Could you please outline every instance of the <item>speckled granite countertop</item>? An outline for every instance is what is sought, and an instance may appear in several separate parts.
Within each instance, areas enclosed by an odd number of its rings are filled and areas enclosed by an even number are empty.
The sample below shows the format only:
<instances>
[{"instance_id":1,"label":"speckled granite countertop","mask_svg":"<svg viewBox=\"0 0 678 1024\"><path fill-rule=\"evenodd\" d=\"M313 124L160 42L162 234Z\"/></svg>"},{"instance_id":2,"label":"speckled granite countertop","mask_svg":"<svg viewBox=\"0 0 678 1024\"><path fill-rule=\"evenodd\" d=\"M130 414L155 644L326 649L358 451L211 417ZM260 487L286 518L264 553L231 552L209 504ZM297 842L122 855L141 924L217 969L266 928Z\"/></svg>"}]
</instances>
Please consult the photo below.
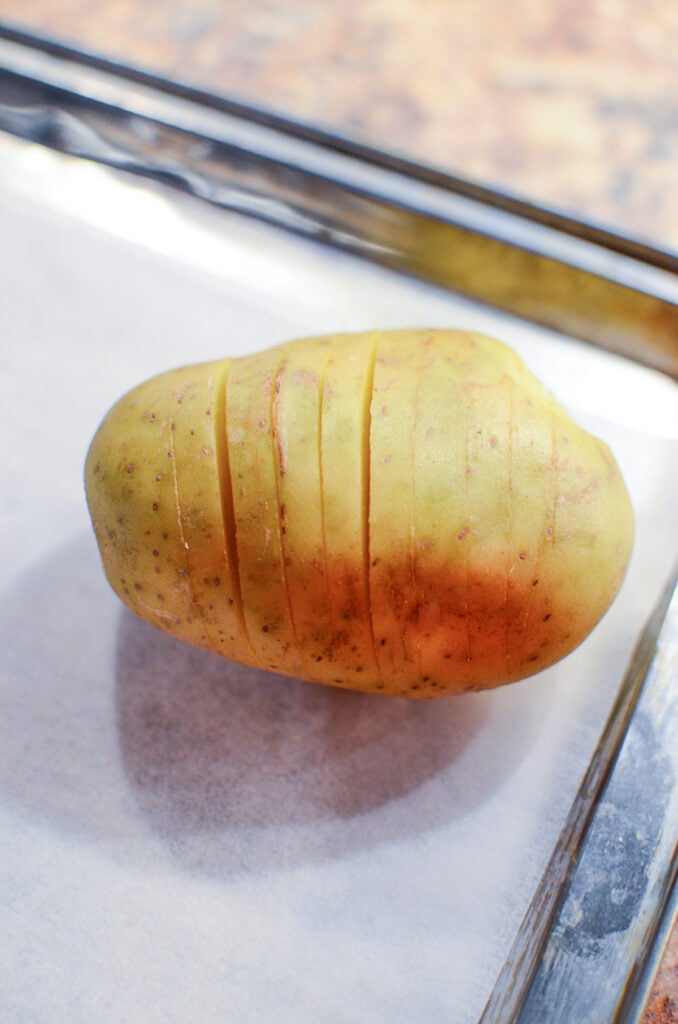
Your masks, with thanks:
<instances>
[{"instance_id":1,"label":"speckled granite countertop","mask_svg":"<svg viewBox=\"0 0 678 1024\"><path fill-rule=\"evenodd\" d=\"M300 119L605 226L668 250L678 251L678 5L661 0L523 0L456 0L452 5L433 0L328 0L321 4L306 0L191 0L59 0L0 0L0 20ZM642 1024L678 1023L678 928L673 934Z\"/></svg>"}]
</instances>

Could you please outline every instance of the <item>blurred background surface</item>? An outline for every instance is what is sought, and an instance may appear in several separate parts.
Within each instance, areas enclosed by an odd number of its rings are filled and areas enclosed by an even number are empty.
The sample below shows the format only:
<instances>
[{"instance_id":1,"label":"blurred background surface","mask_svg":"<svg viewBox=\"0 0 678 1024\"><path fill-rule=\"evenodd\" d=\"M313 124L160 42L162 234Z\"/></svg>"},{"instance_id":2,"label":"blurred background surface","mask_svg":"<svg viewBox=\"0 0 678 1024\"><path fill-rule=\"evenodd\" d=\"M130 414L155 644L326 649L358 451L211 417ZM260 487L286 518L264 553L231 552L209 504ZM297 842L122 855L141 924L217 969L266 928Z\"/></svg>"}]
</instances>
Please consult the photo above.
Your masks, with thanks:
<instances>
[{"instance_id":1,"label":"blurred background surface","mask_svg":"<svg viewBox=\"0 0 678 1024\"><path fill-rule=\"evenodd\" d=\"M521 197L672 251L678 251L678 5L661 0L526 0L422 0L287 0L192 0L59 0L0 0L0 19L81 48L262 107Z\"/></svg>"}]
</instances>

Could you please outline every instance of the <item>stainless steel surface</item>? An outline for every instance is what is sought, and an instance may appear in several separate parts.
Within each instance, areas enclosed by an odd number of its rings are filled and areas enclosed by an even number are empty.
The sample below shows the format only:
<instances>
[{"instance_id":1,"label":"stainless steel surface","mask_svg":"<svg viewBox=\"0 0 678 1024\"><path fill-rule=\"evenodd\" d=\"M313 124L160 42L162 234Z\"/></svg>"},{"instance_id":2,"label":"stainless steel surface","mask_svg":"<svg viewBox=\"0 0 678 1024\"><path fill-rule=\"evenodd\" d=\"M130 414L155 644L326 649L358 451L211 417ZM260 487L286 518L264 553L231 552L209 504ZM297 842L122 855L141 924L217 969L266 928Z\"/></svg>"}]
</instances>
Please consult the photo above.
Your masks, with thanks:
<instances>
[{"instance_id":1,"label":"stainless steel surface","mask_svg":"<svg viewBox=\"0 0 678 1024\"><path fill-rule=\"evenodd\" d=\"M503 197L345 143L201 96L145 76L97 62L86 63L61 48L46 52L0 37L0 128L58 149L178 186L209 202L246 213L457 290L482 301L603 346L678 375L678 291L674 256L534 209Z\"/></svg>"},{"instance_id":2,"label":"stainless steel surface","mask_svg":"<svg viewBox=\"0 0 678 1024\"><path fill-rule=\"evenodd\" d=\"M645 960L676 878L678 831L678 593L675 574L646 635L642 638L631 668L636 672L651 652L644 686L625 735L612 772L601 795L556 920L525 1004L518 1019L525 1023L543 1021L547 1013L553 1021L583 1024L605 1020L628 1021Z\"/></svg>"},{"instance_id":3,"label":"stainless steel surface","mask_svg":"<svg viewBox=\"0 0 678 1024\"><path fill-rule=\"evenodd\" d=\"M510 1021L533 1024L547 1020L556 1024L595 1024L600 1021L631 1022L643 1010L639 997L655 935L668 909L678 866L678 578L674 572L636 647L616 703L553 856L482 1019L482 1024Z\"/></svg>"}]
</instances>

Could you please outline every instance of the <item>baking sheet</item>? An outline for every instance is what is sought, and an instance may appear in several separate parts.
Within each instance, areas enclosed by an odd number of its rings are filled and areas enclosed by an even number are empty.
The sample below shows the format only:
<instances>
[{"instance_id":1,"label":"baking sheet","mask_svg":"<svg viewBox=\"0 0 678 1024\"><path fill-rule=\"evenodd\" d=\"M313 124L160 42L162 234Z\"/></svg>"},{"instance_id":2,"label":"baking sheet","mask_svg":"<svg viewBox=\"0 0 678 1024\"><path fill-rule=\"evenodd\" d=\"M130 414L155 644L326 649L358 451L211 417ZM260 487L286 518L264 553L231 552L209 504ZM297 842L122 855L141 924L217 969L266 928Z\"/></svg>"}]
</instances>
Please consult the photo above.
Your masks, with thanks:
<instances>
[{"instance_id":1,"label":"baking sheet","mask_svg":"<svg viewBox=\"0 0 678 1024\"><path fill-rule=\"evenodd\" d=\"M276 1022L475 1022L480 1016L552 849L600 733L636 637L675 556L678 428L675 385L658 374L443 292L258 224L117 178L102 169L0 137L0 372L3 378L0 529L4 573L0 601L0 835L1 839L0 1006L9 1020ZM577 417L611 444L630 487L639 526L628 580L612 610L578 652L540 676L495 692L423 704L342 693L248 670L180 645L124 611L104 580L83 502L82 467L87 444L107 406L137 381L175 364L247 352L299 335L397 325L472 326L508 341Z\"/></svg>"}]
</instances>

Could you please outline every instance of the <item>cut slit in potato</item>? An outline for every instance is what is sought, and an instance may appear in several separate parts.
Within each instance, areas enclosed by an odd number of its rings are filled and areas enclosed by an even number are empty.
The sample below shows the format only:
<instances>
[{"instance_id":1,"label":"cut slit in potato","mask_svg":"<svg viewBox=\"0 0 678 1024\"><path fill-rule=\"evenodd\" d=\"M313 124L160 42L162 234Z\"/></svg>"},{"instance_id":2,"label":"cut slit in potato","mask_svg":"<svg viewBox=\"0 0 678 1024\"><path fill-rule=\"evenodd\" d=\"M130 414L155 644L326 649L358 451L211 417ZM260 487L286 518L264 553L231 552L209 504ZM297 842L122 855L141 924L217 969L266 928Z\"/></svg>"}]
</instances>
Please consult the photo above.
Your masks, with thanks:
<instances>
[{"instance_id":1,"label":"cut slit in potato","mask_svg":"<svg viewBox=\"0 0 678 1024\"><path fill-rule=\"evenodd\" d=\"M608 447L575 424L506 345L469 331L409 330L303 339L252 356L172 370L133 390L112 408L93 440L86 463L87 498L106 573L117 594L137 613L179 638L245 663L318 682L395 695L426 697L505 684L532 674L566 655L584 639L608 608L623 580L633 541L633 516L627 490Z\"/></svg>"}]
</instances>

